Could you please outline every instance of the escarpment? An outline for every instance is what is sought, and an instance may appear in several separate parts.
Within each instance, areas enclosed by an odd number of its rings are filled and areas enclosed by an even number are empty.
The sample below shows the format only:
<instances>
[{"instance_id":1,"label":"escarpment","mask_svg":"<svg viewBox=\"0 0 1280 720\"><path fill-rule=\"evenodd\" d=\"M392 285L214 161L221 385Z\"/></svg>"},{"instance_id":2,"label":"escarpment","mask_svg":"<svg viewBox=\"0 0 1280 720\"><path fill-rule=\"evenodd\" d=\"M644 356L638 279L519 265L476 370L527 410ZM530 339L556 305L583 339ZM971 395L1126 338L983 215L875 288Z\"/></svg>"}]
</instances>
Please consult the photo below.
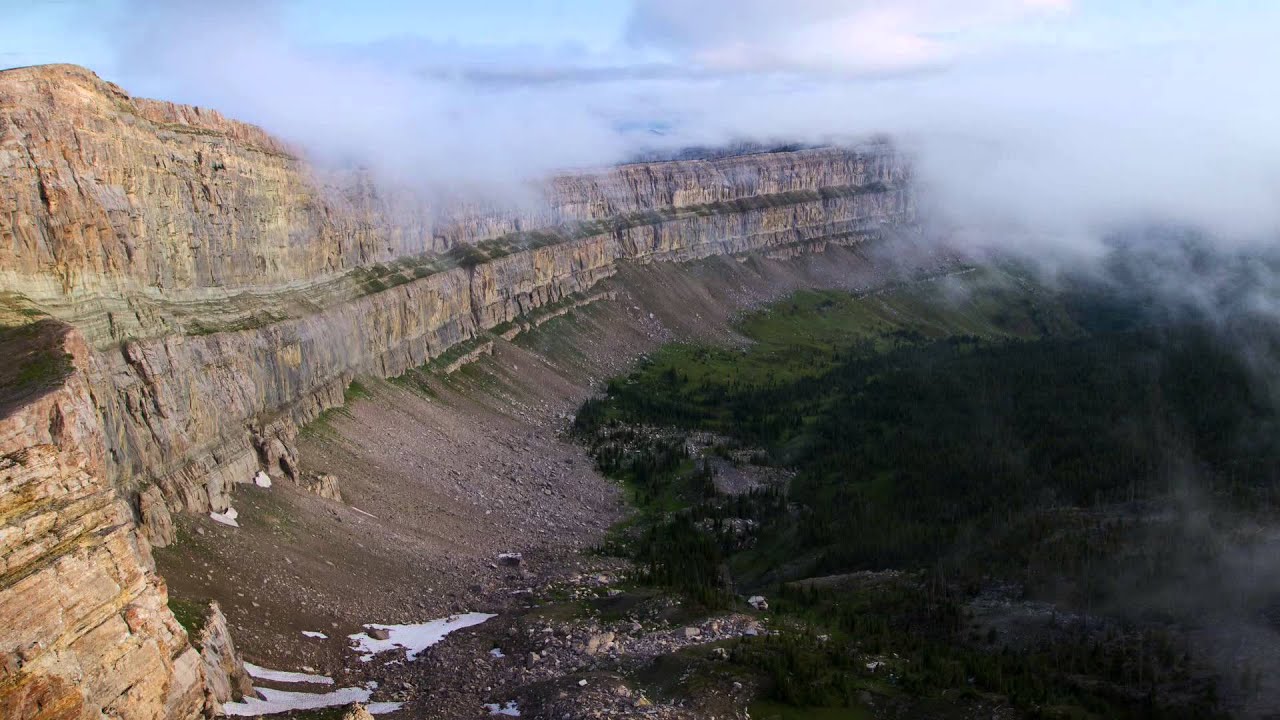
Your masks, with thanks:
<instances>
[{"instance_id":1,"label":"escarpment","mask_svg":"<svg viewBox=\"0 0 1280 720\"><path fill-rule=\"evenodd\" d=\"M105 473L106 448L85 370L91 351L75 331L51 319L7 330L0 337L0 350L8 359L24 359L27 372L6 372L3 378L5 413L0 420L0 619L0 718L195 718L207 709L202 659L166 606L165 584L156 574L147 541L138 533L130 510Z\"/></svg>"},{"instance_id":2,"label":"escarpment","mask_svg":"<svg viewBox=\"0 0 1280 720\"><path fill-rule=\"evenodd\" d=\"M321 177L280 140L211 111L140 99L74 66L49 66L0 72L0 278L9 305L28 313L46 313L76 326L92 346L85 367L107 445L103 473L131 494L141 494L142 521L157 543L168 542L169 510L225 511L235 482L248 482L259 468L290 478L298 472L292 441L299 425L341 401L344 387L359 373L394 376L545 306L575 301L624 262L683 261L719 254L804 248L808 243L857 243L913 216L907 166L885 145L630 165L551 178L536 189L546 199L539 211L431 207L408 192L382 191L365 176Z\"/></svg>"},{"instance_id":3,"label":"escarpment","mask_svg":"<svg viewBox=\"0 0 1280 720\"><path fill-rule=\"evenodd\" d=\"M202 657L170 611L148 548L174 541L172 512L227 511L233 487L263 472L300 481L295 437L301 425L343 400L344 391L356 375L394 376L438 358L448 367L537 321L614 294L598 287L626 262L685 261L721 254L793 255L833 244L858 244L914 217L909 170L888 145L628 165L554 177L528 189L541 199L534 210L433 203L409 191L382 188L362 173L323 174L307 166L295 149L259 130L209 110L135 98L80 67L46 66L0 72L0 332L11 367L0 371L0 659L0 715L5 717L188 718L212 711L241 687L230 641L209 641Z\"/></svg>"}]
</instances>

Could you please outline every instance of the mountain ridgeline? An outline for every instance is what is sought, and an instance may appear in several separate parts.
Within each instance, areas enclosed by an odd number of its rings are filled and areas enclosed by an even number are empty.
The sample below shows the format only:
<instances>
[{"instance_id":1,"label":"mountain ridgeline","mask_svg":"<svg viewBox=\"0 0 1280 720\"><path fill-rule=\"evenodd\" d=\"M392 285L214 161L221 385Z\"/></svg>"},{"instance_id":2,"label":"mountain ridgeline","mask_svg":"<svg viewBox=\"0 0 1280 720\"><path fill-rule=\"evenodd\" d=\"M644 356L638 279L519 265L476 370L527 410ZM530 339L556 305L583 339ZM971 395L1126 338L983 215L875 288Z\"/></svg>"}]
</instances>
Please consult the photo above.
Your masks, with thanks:
<instances>
[{"instance_id":1,"label":"mountain ridgeline","mask_svg":"<svg viewBox=\"0 0 1280 720\"><path fill-rule=\"evenodd\" d=\"M224 658L195 653L168 609L148 549L175 541L175 512L226 512L234 489L258 475L302 481L295 442L300 425L339 404L355 376L394 377L452 351L512 337L532 312L558 312L608 296L591 290L626 263L679 262L724 255L794 256L835 247L856 247L911 225L915 213L908 167L886 143L637 164L550 178L533 188L535 209L493 209L436 200L377 184L361 172L334 173L312 168L286 143L210 110L136 98L80 67L44 66L0 72L0 311L3 348L19 365L1 374L0 481L3 533L0 711L5 717L184 718L212 712L227 698L213 689ZM90 583L101 572L125 574Z\"/></svg>"}]
</instances>

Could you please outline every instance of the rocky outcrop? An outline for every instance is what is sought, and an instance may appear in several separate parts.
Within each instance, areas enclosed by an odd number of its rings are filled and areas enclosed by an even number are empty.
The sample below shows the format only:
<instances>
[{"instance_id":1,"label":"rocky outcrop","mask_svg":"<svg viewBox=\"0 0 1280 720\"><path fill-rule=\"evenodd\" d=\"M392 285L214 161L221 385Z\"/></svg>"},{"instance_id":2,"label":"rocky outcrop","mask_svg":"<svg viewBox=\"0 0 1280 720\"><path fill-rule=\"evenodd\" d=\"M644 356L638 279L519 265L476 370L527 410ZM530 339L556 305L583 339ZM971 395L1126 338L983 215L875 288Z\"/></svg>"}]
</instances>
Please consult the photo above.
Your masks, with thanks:
<instances>
[{"instance_id":1,"label":"rocky outcrop","mask_svg":"<svg viewBox=\"0 0 1280 720\"><path fill-rule=\"evenodd\" d=\"M344 389L356 375L394 376L442 355L461 343L476 349L529 323L530 314L583 302L624 262L687 261L712 255L756 252L781 254L865 240L913 216L908 168L886 145L629 165L556 177L530 189L542 201L517 209L440 204L405 191L382 189L363 176L321 177L284 144L260 131L205 110L134 98L79 67L51 66L0 72L0 287L11 292L4 300L30 313L43 312L75 325L95 347L86 367L106 441L105 474L137 498L136 509L148 536L159 545L172 541L171 510L224 512L235 484L250 482L259 471L300 481L293 440L299 426L342 401Z\"/></svg>"},{"instance_id":2,"label":"rocky outcrop","mask_svg":"<svg viewBox=\"0 0 1280 720\"><path fill-rule=\"evenodd\" d=\"M165 585L155 572L147 541L138 533L129 508L104 473L105 444L83 368L88 362L89 349L72 329L46 321L24 333L7 332L0 350L7 358L28 351L34 342L70 359L63 376L48 378L38 394L0 417L0 619L0 718L126 718L144 720L199 717L206 706L201 660L167 606Z\"/></svg>"},{"instance_id":3,"label":"rocky outcrop","mask_svg":"<svg viewBox=\"0 0 1280 720\"><path fill-rule=\"evenodd\" d=\"M302 485L306 490L322 498L341 502L342 498L339 480L336 476L328 473L322 473L305 479Z\"/></svg>"},{"instance_id":4,"label":"rocky outcrop","mask_svg":"<svg viewBox=\"0 0 1280 720\"><path fill-rule=\"evenodd\" d=\"M222 704L254 695L252 682L236 649L225 616L216 602L211 602L198 636L192 640L199 652L204 665L205 686L208 697L206 706L214 712L221 709Z\"/></svg>"}]
</instances>

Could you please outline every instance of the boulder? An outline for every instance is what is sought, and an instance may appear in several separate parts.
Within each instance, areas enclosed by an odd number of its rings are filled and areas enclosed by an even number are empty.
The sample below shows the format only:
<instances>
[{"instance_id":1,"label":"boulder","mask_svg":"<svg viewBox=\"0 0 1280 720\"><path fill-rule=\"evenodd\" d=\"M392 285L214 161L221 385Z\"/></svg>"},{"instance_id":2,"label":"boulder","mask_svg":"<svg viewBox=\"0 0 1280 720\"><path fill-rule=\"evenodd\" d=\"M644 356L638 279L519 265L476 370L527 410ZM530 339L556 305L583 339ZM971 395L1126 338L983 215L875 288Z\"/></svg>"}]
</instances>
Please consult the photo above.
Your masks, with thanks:
<instances>
[{"instance_id":1,"label":"boulder","mask_svg":"<svg viewBox=\"0 0 1280 720\"><path fill-rule=\"evenodd\" d=\"M595 655L602 651L607 650L614 645L615 635L612 631L593 635L588 639L585 650L588 655Z\"/></svg>"},{"instance_id":2,"label":"boulder","mask_svg":"<svg viewBox=\"0 0 1280 720\"><path fill-rule=\"evenodd\" d=\"M338 478L332 474L324 473L313 476L306 481L305 486L306 490L321 497L339 502L343 502Z\"/></svg>"},{"instance_id":3,"label":"boulder","mask_svg":"<svg viewBox=\"0 0 1280 720\"><path fill-rule=\"evenodd\" d=\"M360 703L355 703L343 709L342 720L374 720L374 716L370 714L368 710Z\"/></svg>"}]
</instances>

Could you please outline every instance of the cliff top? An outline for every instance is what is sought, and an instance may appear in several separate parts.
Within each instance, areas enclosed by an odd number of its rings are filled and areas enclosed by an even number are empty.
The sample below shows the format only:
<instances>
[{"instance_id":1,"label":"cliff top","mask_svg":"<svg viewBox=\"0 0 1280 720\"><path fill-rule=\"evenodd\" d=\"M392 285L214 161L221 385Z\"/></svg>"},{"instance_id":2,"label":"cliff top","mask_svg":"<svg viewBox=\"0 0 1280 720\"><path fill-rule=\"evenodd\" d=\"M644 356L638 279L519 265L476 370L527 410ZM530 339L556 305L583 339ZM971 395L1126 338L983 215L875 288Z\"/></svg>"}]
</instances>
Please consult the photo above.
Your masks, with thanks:
<instances>
[{"instance_id":1,"label":"cliff top","mask_svg":"<svg viewBox=\"0 0 1280 720\"><path fill-rule=\"evenodd\" d=\"M15 106L66 110L68 104L88 107L101 102L100 111L111 107L148 120L165 129L222 135L262 150L297 157L299 152L257 125L228 118L214 109L134 96L115 83L104 80L87 67L67 63L57 63L18 67L0 70L0 114ZM744 145L738 148L688 148L670 153L638 158L607 166L571 168L552 175L556 177L598 174L617 167L669 164L696 165L700 164L721 165L744 161L752 156L769 155L840 153L848 150L880 152L892 147L885 137L872 137L844 149L826 145Z\"/></svg>"},{"instance_id":2,"label":"cliff top","mask_svg":"<svg viewBox=\"0 0 1280 720\"><path fill-rule=\"evenodd\" d=\"M268 152L291 155L296 154L287 145L257 126L227 118L215 110L165 101L134 97L118 85L104 80L91 70L74 64L46 64L0 70L0 113L11 114L20 109L41 115L74 121L85 115L96 116L126 113L150 122L162 129L220 135Z\"/></svg>"}]
</instances>

